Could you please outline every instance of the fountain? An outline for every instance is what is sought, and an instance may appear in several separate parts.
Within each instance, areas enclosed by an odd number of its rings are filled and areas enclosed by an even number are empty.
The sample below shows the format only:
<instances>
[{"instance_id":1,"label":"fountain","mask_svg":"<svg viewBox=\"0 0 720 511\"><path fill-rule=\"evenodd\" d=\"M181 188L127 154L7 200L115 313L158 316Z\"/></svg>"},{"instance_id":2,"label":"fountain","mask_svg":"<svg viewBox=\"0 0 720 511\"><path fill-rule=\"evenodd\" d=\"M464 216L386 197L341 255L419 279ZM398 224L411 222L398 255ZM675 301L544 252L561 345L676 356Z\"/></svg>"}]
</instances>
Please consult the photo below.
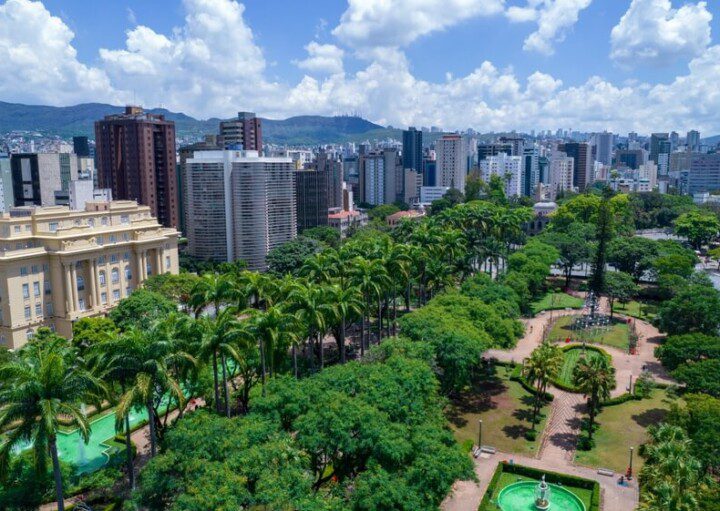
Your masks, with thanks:
<instances>
[{"instance_id":1,"label":"fountain","mask_svg":"<svg viewBox=\"0 0 720 511\"><path fill-rule=\"evenodd\" d=\"M497 498L497 506L503 511L586 511L585 505L574 493L560 486L547 484L544 474L539 484L532 480L516 482L507 486L500 491Z\"/></svg>"},{"instance_id":2,"label":"fountain","mask_svg":"<svg viewBox=\"0 0 720 511\"><path fill-rule=\"evenodd\" d=\"M544 511L550 508L550 489L548 485L545 480L545 475L543 475L540 483L539 483L535 492L535 507L539 510Z\"/></svg>"}]
</instances>

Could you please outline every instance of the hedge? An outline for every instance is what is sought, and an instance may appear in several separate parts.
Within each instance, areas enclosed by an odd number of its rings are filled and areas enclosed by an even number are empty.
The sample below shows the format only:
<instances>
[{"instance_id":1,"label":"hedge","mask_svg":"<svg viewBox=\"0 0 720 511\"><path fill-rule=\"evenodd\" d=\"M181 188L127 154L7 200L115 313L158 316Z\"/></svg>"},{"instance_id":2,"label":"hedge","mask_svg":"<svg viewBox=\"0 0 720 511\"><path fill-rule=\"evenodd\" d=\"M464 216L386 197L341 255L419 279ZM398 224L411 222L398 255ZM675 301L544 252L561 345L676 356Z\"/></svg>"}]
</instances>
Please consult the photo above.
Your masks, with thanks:
<instances>
[{"instance_id":1,"label":"hedge","mask_svg":"<svg viewBox=\"0 0 720 511\"><path fill-rule=\"evenodd\" d=\"M626 393L619 396L614 397L600 403L601 407L613 406L625 403L629 401L636 400L642 400L642 397L630 393Z\"/></svg>"},{"instance_id":2,"label":"hedge","mask_svg":"<svg viewBox=\"0 0 720 511\"><path fill-rule=\"evenodd\" d=\"M533 395L537 395L537 391L526 379L522 377L522 367L517 365L512 372L509 378L511 381L515 381L519 383L526 391ZM554 400L554 395L548 392L544 392L542 396L545 401L550 402Z\"/></svg>"},{"instance_id":3,"label":"hedge","mask_svg":"<svg viewBox=\"0 0 720 511\"><path fill-rule=\"evenodd\" d=\"M582 393L575 385L568 385L554 378L550 378L549 381L555 387L567 392L576 393ZM610 362L612 362L612 357L604 350L598 347L590 345L585 345L585 350L597 352L605 357ZM580 349L583 344L574 343L561 347L562 352L566 352L575 349Z\"/></svg>"},{"instance_id":4,"label":"hedge","mask_svg":"<svg viewBox=\"0 0 720 511\"><path fill-rule=\"evenodd\" d=\"M497 489L496 487L500 478L504 472L528 477L539 480L544 475L547 482L551 484L556 484L589 490L592 490L591 503L589 511L599 511L600 507L600 486L598 482L591 480L567 474L560 473L536 469L520 465L512 464L505 462L500 462L491 480L487 490L479 506L479 511L483 511L485 507L489 505L493 495Z\"/></svg>"}]
</instances>

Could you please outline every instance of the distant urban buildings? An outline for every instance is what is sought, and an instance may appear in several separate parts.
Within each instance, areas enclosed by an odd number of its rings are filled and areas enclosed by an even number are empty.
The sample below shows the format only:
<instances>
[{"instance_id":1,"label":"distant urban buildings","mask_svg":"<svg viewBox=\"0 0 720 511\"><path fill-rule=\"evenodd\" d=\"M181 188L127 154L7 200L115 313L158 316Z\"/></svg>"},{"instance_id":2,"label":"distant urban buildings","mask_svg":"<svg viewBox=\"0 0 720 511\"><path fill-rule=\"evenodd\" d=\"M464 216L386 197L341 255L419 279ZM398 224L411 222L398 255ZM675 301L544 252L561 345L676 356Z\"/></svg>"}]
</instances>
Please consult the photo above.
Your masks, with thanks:
<instances>
[{"instance_id":1,"label":"distant urban buildings","mask_svg":"<svg viewBox=\"0 0 720 511\"><path fill-rule=\"evenodd\" d=\"M239 112L235 119L220 122L218 142L223 149L241 149L262 152L262 128L261 121L253 112Z\"/></svg>"},{"instance_id":2,"label":"distant urban buildings","mask_svg":"<svg viewBox=\"0 0 720 511\"><path fill-rule=\"evenodd\" d=\"M704 192L715 192L720 190L720 152L713 154L694 154L692 157L688 177L688 193L692 195Z\"/></svg>"},{"instance_id":3,"label":"distant urban buildings","mask_svg":"<svg viewBox=\"0 0 720 511\"><path fill-rule=\"evenodd\" d=\"M436 184L443 187L454 188L462 192L465 190L465 181L468 170L467 159L467 142L460 134L447 134L438 139L435 144L436 160Z\"/></svg>"},{"instance_id":4,"label":"distant urban buildings","mask_svg":"<svg viewBox=\"0 0 720 511\"><path fill-rule=\"evenodd\" d=\"M523 157L519 156L510 156L504 153L501 153L496 156L491 156L485 159L480 162L480 173L482 181L489 182L493 175L499 176L505 184L505 194L509 197L523 195Z\"/></svg>"},{"instance_id":5,"label":"distant urban buildings","mask_svg":"<svg viewBox=\"0 0 720 511\"><path fill-rule=\"evenodd\" d=\"M411 169L422 174L423 166L423 135L422 131L418 131L415 127L411 127L407 130L403 131L402 156L402 165L403 169Z\"/></svg>"},{"instance_id":6,"label":"distant urban buildings","mask_svg":"<svg viewBox=\"0 0 720 511\"><path fill-rule=\"evenodd\" d=\"M328 198L331 180L330 176L331 172L328 168L323 170L315 169L300 169L295 172L295 179L297 195L297 224L299 232L311 228L328 225ZM342 198L342 187L340 193Z\"/></svg>"},{"instance_id":7,"label":"distant urban buildings","mask_svg":"<svg viewBox=\"0 0 720 511\"><path fill-rule=\"evenodd\" d=\"M573 158L573 179L572 184L578 191L583 191L591 184L593 179L594 169L591 146L583 142L570 142L566 143L562 143L558 145L558 150L565 153L569 157Z\"/></svg>"},{"instance_id":8,"label":"distant urban buildings","mask_svg":"<svg viewBox=\"0 0 720 511\"><path fill-rule=\"evenodd\" d=\"M135 200L141 204L147 205L162 225L180 228L180 213L176 164L175 127L173 122L165 120L164 116L146 113L140 107L128 106L123 114L110 115L95 123L96 151L100 187L111 188L114 198L124 200Z\"/></svg>"}]
</instances>

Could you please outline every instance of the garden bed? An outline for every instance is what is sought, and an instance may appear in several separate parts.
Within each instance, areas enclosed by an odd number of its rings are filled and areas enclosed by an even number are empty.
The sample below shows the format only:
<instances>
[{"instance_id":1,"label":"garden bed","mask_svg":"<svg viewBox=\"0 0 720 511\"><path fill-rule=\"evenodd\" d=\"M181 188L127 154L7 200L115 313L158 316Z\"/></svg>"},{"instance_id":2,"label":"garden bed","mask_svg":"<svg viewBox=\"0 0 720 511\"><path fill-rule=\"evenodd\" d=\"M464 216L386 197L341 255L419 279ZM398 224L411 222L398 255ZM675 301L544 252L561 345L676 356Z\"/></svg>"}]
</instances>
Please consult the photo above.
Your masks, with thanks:
<instances>
[{"instance_id":1,"label":"garden bed","mask_svg":"<svg viewBox=\"0 0 720 511\"><path fill-rule=\"evenodd\" d=\"M552 310L563 310L568 308L575 309L581 309L584 305L584 300L566 293L552 293L548 293L540 299L531 303L532 313L537 314L543 311Z\"/></svg>"},{"instance_id":2,"label":"garden bed","mask_svg":"<svg viewBox=\"0 0 720 511\"><path fill-rule=\"evenodd\" d=\"M600 344L615 347L624 350L628 350L629 346L629 325L622 319L614 318L609 328L604 329L577 330L572 328L573 323L576 318L571 316L560 316L553 324L548 334L547 338L551 341L560 342L564 342L568 339L574 342L580 342L585 341L592 344Z\"/></svg>"}]
</instances>

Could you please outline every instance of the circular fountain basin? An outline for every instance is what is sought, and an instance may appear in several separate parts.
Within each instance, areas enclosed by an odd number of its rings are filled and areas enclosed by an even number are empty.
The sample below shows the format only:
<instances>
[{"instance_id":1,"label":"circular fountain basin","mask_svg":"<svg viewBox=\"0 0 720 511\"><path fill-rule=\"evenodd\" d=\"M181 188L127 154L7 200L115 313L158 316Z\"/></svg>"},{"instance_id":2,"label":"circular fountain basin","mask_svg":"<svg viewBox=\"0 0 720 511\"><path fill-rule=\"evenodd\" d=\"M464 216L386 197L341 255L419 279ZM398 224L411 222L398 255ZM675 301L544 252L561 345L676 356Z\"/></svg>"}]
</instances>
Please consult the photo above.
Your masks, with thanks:
<instances>
[{"instance_id":1,"label":"circular fountain basin","mask_svg":"<svg viewBox=\"0 0 720 511\"><path fill-rule=\"evenodd\" d=\"M521 481L507 486L500 491L497 498L497 505L503 511L538 511L535 501L536 496L537 482L533 481ZM586 511L585 506L577 496L565 488L556 485L550 484L551 491L549 511Z\"/></svg>"}]
</instances>

